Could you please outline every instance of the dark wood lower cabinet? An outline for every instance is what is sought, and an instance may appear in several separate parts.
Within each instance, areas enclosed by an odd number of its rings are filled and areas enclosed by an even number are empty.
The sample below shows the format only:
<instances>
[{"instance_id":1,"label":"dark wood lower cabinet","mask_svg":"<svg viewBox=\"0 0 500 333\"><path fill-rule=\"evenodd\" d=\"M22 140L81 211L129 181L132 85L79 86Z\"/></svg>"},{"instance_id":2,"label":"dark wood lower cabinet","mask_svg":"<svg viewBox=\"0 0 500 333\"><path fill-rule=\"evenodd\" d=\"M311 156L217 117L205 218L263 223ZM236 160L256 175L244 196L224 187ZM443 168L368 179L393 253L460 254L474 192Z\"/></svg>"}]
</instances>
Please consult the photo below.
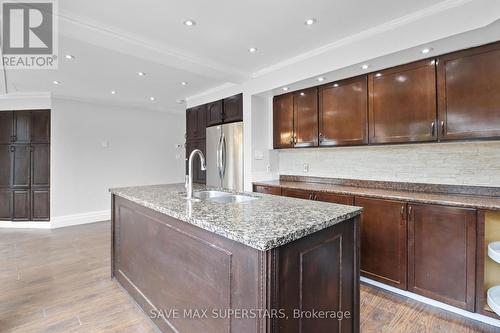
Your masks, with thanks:
<instances>
[{"instance_id":1,"label":"dark wood lower cabinet","mask_svg":"<svg viewBox=\"0 0 500 333\"><path fill-rule=\"evenodd\" d=\"M0 188L8 188L11 186L12 176L11 170L12 164L12 146L3 144L0 147Z\"/></svg>"},{"instance_id":2,"label":"dark wood lower cabinet","mask_svg":"<svg viewBox=\"0 0 500 333\"><path fill-rule=\"evenodd\" d=\"M406 203L402 202L361 197L355 197L355 205L364 208L361 220L361 274L371 279L402 289L406 289L407 285L407 236L406 213Z\"/></svg>"},{"instance_id":3,"label":"dark wood lower cabinet","mask_svg":"<svg viewBox=\"0 0 500 333\"><path fill-rule=\"evenodd\" d=\"M282 194L283 196L296 198L303 199L307 199L312 200L314 195L314 193L310 191L297 189L293 189L283 188L282 190Z\"/></svg>"},{"instance_id":4,"label":"dark wood lower cabinet","mask_svg":"<svg viewBox=\"0 0 500 333\"><path fill-rule=\"evenodd\" d=\"M13 190L13 201L12 208L13 206L12 217L12 221L26 221L30 220L30 189L24 190Z\"/></svg>"},{"instance_id":5,"label":"dark wood lower cabinet","mask_svg":"<svg viewBox=\"0 0 500 333\"><path fill-rule=\"evenodd\" d=\"M333 203L347 205L354 205L354 197L350 195L339 194L326 192L317 192L314 199L318 201L321 201Z\"/></svg>"},{"instance_id":6,"label":"dark wood lower cabinet","mask_svg":"<svg viewBox=\"0 0 500 333\"><path fill-rule=\"evenodd\" d=\"M269 194L277 195L281 195L282 193L282 191L280 187L265 186L259 185L254 185L253 187L253 191L255 192Z\"/></svg>"},{"instance_id":7,"label":"dark wood lower cabinet","mask_svg":"<svg viewBox=\"0 0 500 333\"><path fill-rule=\"evenodd\" d=\"M409 220L408 287L409 291L459 307L470 311L474 311L475 277L476 214L475 209L468 209L433 205L411 204L409 208Z\"/></svg>"},{"instance_id":8,"label":"dark wood lower cabinet","mask_svg":"<svg viewBox=\"0 0 500 333\"><path fill-rule=\"evenodd\" d=\"M49 220L50 214L50 192L48 188L46 189L31 189L31 219L35 221L45 221Z\"/></svg>"},{"instance_id":9,"label":"dark wood lower cabinet","mask_svg":"<svg viewBox=\"0 0 500 333\"><path fill-rule=\"evenodd\" d=\"M12 191L9 189L0 189L0 220L10 220L12 217Z\"/></svg>"}]
</instances>

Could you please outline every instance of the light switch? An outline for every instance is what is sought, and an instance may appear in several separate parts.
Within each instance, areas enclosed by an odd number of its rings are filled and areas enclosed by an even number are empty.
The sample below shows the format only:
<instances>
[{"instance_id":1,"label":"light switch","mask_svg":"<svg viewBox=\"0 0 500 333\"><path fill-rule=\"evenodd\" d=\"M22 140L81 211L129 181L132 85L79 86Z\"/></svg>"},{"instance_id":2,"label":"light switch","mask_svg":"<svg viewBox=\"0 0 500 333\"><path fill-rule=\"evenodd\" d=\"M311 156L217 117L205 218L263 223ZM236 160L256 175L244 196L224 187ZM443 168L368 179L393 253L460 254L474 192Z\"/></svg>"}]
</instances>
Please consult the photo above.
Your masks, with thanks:
<instances>
[{"instance_id":1,"label":"light switch","mask_svg":"<svg viewBox=\"0 0 500 333\"><path fill-rule=\"evenodd\" d=\"M308 163L304 163L303 166L303 172L306 173L309 171L309 165Z\"/></svg>"}]
</instances>

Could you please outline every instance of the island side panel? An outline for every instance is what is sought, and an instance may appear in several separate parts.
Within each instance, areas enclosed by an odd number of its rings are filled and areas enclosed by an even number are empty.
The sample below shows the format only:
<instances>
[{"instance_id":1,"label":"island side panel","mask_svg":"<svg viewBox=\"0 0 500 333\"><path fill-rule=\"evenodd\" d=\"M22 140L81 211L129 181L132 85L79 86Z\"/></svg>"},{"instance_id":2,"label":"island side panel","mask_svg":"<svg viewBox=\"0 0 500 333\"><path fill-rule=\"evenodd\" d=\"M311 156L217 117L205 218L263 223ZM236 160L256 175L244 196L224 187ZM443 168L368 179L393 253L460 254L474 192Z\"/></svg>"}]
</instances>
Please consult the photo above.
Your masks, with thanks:
<instances>
[{"instance_id":1,"label":"island side panel","mask_svg":"<svg viewBox=\"0 0 500 333\"><path fill-rule=\"evenodd\" d=\"M164 313L172 317L161 316L152 320L164 332L232 332L253 332L262 333L266 331L266 322L257 318L249 319L215 319L212 314L212 309L224 311L228 309L266 309L266 274L267 258L265 253L217 235L171 217L154 211L117 196L114 200L113 217L113 268L115 278L143 309L147 315L157 315L159 310L180 310L180 316ZM208 309L208 318L185 317L184 309L199 310Z\"/></svg>"},{"instance_id":2,"label":"island side panel","mask_svg":"<svg viewBox=\"0 0 500 333\"><path fill-rule=\"evenodd\" d=\"M268 259L271 267L268 278L269 284L269 300L273 309L285 309L289 319L276 319L270 325L270 333L295 333L312 332L316 333L353 332L359 332L359 218L355 217L270 251ZM342 311L343 320L330 319L306 318L315 311L334 311L338 319L338 311ZM296 318L292 315L298 310L306 311ZM346 311L351 315L347 319Z\"/></svg>"}]
</instances>

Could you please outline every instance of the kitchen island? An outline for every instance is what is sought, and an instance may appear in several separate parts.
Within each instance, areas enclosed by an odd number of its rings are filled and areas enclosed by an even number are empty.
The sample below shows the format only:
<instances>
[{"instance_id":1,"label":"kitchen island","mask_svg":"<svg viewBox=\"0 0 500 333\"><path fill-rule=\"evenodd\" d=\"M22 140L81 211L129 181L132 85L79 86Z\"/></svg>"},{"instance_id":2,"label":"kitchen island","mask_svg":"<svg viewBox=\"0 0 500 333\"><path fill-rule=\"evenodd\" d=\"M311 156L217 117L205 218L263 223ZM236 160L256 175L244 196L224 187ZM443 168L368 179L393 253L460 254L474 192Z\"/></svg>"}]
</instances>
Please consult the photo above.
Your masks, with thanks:
<instances>
[{"instance_id":1,"label":"kitchen island","mask_svg":"<svg viewBox=\"0 0 500 333\"><path fill-rule=\"evenodd\" d=\"M199 199L185 200L184 184L172 184L112 189L112 275L163 332L231 332L235 333L262 332L359 332L359 220L360 208L256 193L242 193L232 201L217 200L233 197L209 197L205 187L195 187Z\"/></svg>"}]
</instances>

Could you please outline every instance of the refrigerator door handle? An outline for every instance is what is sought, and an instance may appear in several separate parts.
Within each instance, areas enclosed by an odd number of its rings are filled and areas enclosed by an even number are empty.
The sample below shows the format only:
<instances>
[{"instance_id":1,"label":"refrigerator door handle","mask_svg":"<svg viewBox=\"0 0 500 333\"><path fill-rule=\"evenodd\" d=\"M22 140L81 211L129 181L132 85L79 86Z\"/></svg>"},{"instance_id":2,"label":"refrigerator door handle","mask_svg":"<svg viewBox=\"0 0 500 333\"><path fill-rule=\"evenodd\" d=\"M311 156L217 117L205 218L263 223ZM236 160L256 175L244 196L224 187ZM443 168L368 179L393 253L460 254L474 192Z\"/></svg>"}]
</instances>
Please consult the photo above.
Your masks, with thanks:
<instances>
[{"instance_id":1,"label":"refrigerator door handle","mask_svg":"<svg viewBox=\"0 0 500 333\"><path fill-rule=\"evenodd\" d=\"M221 157L221 173L222 177L220 178L224 178L226 170L226 157L227 153L226 148L226 139L224 133L222 133L222 138Z\"/></svg>"},{"instance_id":2,"label":"refrigerator door handle","mask_svg":"<svg viewBox=\"0 0 500 333\"><path fill-rule=\"evenodd\" d=\"M220 186L222 187L222 144L222 133L219 137L219 139L217 147L217 154L216 158L217 166L217 172L219 179Z\"/></svg>"}]
</instances>

